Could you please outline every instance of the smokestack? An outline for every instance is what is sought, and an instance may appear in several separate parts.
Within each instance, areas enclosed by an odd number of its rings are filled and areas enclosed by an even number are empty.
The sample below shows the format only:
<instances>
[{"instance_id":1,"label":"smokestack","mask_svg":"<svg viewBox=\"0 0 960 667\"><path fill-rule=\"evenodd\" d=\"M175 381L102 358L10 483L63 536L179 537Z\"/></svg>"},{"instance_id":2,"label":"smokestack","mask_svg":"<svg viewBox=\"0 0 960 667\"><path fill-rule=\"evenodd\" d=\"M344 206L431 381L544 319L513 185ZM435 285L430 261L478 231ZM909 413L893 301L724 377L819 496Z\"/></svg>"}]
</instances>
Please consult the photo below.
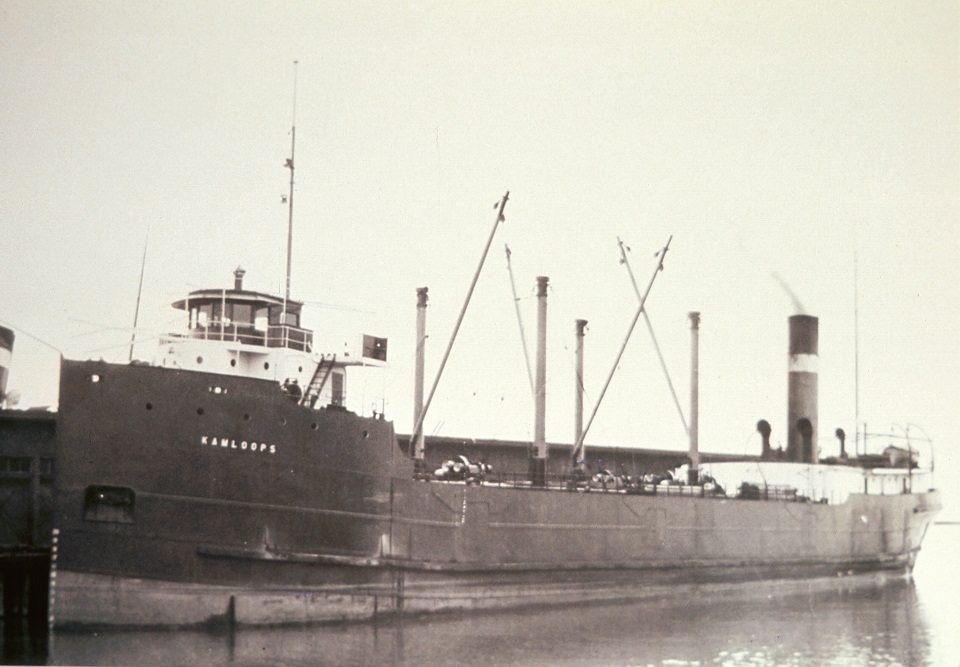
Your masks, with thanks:
<instances>
[{"instance_id":1,"label":"smokestack","mask_svg":"<svg viewBox=\"0 0 960 667\"><path fill-rule=\"evenodd\" d=\"M760 420L757 424L757 430L760 434L762 438L762 447L761 460L770 460L773 458L770 443L770 437L772 430L770 424L765 420Z\"/></svg>"},{"instance_id":2,"label":"smokestack","mask_svg":"<svg viewBox=\"0 0 960 667\"><path fill-rule=\"evenodd\" d=\"M788 426L787 461L815 463L819 458L816 443L817 424L818 370L818 318L807 315L793 315L789 319Z\"/></svg>"},{"instance_id":3,"label":"smokestack","mask_svg":"<svg viewBox=\"0 0 960 667\"><path fill-rule=\"evenodd\" d=\"M579 443L583 431L583 375L584 357L583 342L587 321L579 318L575 323L576 349L576 376L575 399L575 425L574 444ZM579 460L573 462L576 467L580 467L583 465L579 461L585 461L584 449L582 447L578 457Z\"/></svg>"},{"instance_id":4,"label":"smokestack","mask_svg":"<svg viewBox=\"0 0 960 667\"><path fill-rule=\"evenodd\" d=\"M692 485L698 483L700 458L698 447L699 379L699 334L700 312L689 312L689 316L691 328L691 402L689 432L689 450L690 466L688 474L688 483Z\"/></svg>"},{"instance_id":5,"label":"smokestack","mask_svg":"<svg viewBox=\"0 0 960 667\"><path fill-rule=\"evenodd\" d=\"M15 337L14 332L10 329L0 326L0 404L6 399L6 389L9 369L12 359L12 353Z\"/></svg>"},{"instance_id":6,"label":"smokestack","mask_svg":"<svg viewBox=\"0 0 960 667\"><path fill-rule=\"evenodd\" d=\"M538 318L535 382L535 410L534 457L531 463L531 481L536 486L543 486L546 482L546 466L547 450L545 436L545 402L546 366L546 331L547 289L549 278L542 276L537 278Z\"/></svg>"},{"instance_id":7,"label":"smokestack","mask_svg":"<svg viewBox=\"0 0 960 667\"><path fill-rule=\"evenodd\" d=\"M246 272L242 267L238 266L234 273L235 280L234 289L240 291L238 290L242 290L242 286L243 278Z\"/></svg>"},{"instance_id":8,"label":"smokestack","mask_svg":"<svg viewBox=\"0 0 960 667\"><path fill-rule=\"evenodd\" d=\"M414 400L414 425L420 423L423 407L424 383L425 347L425 313L428 297L428 287L417 288L416 348ZM424 472L424 427L422 423L418 432L412 434L414 441L414 465L416 474Z\"/></svg>"}]
</instances>

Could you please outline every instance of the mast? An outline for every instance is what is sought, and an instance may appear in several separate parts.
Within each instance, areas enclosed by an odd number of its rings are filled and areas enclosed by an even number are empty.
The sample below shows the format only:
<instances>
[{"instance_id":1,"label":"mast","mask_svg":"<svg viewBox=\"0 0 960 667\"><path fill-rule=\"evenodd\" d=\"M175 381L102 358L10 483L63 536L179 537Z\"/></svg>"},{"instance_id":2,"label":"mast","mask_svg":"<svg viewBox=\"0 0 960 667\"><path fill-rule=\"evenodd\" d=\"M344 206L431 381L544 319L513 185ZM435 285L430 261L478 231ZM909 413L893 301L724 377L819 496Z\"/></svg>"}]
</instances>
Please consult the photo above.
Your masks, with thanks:
<instances>
[{"instance_id":1,"label":"mast","mask_svg":"<svg viewBox=\"0 0 960 667\"><path fill-rule=\"evenodd\" d=\"M584 368L584 337L587 320L577 319L575 323L575 362L576 366L575 407L574 442L579 442L583 430L583 400L584 386L583 382ZM577 468L585 468L585 458L582 445L579 460L575 459L572 463Z\"/></svg>"},{"instance_id":2,"label":"mast","mask_svg":"<svg viewBox=\"0 0 960 667\"><path fill-rule=\"evenodd\" d=\"M534 451L535 455L533 460L531 481L534 486L544 486L546 482L546 462L548 454L545 436L546 382L546 338L547 316L547 290L549 279L545 276L541 276L537 278L538 318L536 360L535 399L534 442Z\"/></svg>"},{"instance_id":3,"label":"mast","mask_svg":"<svg viewBox=\"0 0 960 667\"><path fill-rule=\"evenodd\" d=\"M699 414L699 334L700 312L689 312L688 316L690 320L691 336L691 364L690 399L691 403L690 412L690 424L688 429L689 437L689 452L690 464L687 483L695 486L699 481L699 474L700 460L698 434Z\"/></svg>"},{"instance_id":4,"label":"mast","mask_svg":"<svg viewBox=\"0 0 960 667\"><path fill-rule=\"evenodd\" d=\"M292 244L293 221L294 187L295 123L296 118L297 78L297 69L298 61L294 60L294 67L293 103L290 158L286 160L285 167L290 169L288 205L288 224L286 270L286 276L283 311L283 315L281 324L285 324L285 319L287 303L290 297Z\"/></svg>"},{"instance_id":5,"label":"mast","mask_svg":"<svg viewBox=\"0 0 960 667\"><path fill-rule=\"evenodd\" d=\"M416 344L414 394L414 421L419 418L423 408L423 395L424 379L426 327L425 319L428 296L428 287L417 288ZM412 437L414 456L415 472L420 473L424 472L424 436L421 429L420 433L415 432Z\"/></svg>"}]
</instances>

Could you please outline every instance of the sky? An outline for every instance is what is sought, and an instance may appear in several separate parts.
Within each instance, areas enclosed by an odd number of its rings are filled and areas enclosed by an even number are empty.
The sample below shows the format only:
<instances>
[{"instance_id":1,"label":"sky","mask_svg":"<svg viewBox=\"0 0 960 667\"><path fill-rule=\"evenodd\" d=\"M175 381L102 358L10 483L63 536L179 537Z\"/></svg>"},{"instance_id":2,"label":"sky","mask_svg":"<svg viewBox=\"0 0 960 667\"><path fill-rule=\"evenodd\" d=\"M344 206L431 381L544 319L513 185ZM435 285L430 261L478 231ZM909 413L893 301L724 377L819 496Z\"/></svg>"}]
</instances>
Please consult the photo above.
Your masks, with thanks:
<instances>
[{"instance_id":1,"label":"sky","mask_svg":"<svg viewBox=\"0 0 960 667\"><path fill-rule=\"evenodd\" d=\"M787 317L800 311L820 317L819 442L824 454L836 454L835 427L854 434L858 416L871 433L926 435L935 442L938 471L960 478L957 442L960 310L960 147L958 143L960 10L955 2L475 2L0 2L0 322L18 330L9 385L21 395L20 407L56 404L58 356L126 361L143 257L146 253L135 357L151 359L157 335L182 324L168 304L193 289L232 286L232 270L244 266L246 288L279 293L284 278L291 125L297 125L292 290L320 341L370 334L389 338L389 369L360 371L348 380L349 403L358 411L384 410L401 433L411 429L416 287L429 286L427 365L428 390L505 192L511 196L426 422L428 434L528 440L533 433L533 408L503 246L509 244L527 343L532 356L536 325L535 277L548 275L547 439L573 440L574 319L587 319L585 401L590 415L638 304L616 244L622 237L639 284L650 281L658 250L673 239L646 306L684 413L689 413L690 311L700 311L700 448L710 452L759 453L758 419L772 423L774 445L786 445ZM686 449L687 437L643 323L634 331L586 443Z\"/></svg>"}]
</instances>

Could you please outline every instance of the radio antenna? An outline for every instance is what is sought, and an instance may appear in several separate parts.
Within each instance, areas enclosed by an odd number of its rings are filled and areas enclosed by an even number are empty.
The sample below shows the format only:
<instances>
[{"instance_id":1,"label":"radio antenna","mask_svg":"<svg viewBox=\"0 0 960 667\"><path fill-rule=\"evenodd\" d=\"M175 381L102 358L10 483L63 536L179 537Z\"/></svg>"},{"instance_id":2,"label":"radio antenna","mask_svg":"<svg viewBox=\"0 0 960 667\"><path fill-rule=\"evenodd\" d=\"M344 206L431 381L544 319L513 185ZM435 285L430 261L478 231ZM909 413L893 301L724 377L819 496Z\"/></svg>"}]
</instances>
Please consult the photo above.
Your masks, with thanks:
<instances>
[{"instance_id":1,"label":"radio antenna","mask_svg":"<svg viewBox=\"0 0 960 667\"><path fill-rule=\"evenodd\" d=\"M858 255L855 249L854 256L854 376L854 400L855 422L855 453L859 455L860 430L859 411L859 318ZM866 436L864 433L864 444L866 444ZM866 454L865 448L863 453Z\"/></svg>"},{"instance_id":2,"label":"radio antenna","mask_svg":"<svg viewBox=\"0 0 960 667\"><path fill-rule=\"evenodd\" d=\"M129 346L129 356L128 361L132 362L137 329L142 292L148 244L149 242L149 227L148 227L145 241L141 267L139 284L133 323L133 329Z\"/></svg>"}]
</instances>

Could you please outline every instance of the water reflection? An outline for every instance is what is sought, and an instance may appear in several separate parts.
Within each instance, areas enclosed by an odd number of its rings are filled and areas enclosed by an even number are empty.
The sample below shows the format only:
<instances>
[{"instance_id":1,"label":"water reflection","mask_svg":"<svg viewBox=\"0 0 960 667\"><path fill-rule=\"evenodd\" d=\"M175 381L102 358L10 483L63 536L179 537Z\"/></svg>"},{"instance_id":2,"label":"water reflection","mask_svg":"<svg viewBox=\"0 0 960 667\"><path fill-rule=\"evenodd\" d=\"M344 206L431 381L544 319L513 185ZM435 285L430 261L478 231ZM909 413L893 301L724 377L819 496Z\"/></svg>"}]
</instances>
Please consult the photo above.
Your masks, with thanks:
<instances>
[{"instance_id":1,"label":"water reflection","mask_svg":"<svg viewBox=\"0 0 960 667\"><path fill-rule=\"evenodd\" d=\"M241 631L219 635L201 632L161 632L61 633L52 639L50 662L56 664L121 665L318 665L341 666L368 665L585 666L590 665L659 666L812 665L888 667L957 664L958 650L952 625L959 611L949 567L960 539L960 531L944 534L929 536L915 580L852 577L823 582L735 584L706 596L589 607L410 619L387 623Z\"/></svg>"}]
</instances>

